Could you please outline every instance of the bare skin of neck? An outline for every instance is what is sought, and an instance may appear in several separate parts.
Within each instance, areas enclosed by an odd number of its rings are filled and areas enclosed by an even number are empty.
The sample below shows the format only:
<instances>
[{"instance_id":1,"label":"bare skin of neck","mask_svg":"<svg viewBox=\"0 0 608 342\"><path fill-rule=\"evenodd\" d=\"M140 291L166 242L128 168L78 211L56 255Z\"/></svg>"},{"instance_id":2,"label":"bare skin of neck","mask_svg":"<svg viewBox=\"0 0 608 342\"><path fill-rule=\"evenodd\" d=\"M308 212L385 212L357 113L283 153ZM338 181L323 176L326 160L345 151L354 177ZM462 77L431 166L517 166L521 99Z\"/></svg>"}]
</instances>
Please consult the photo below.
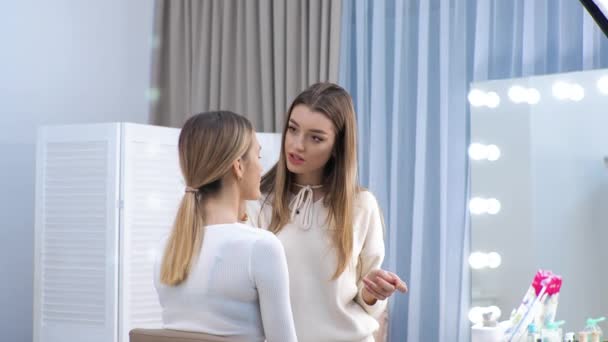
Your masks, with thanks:
<instances>
[{"instance_id":1,"label":"bare skin of neck","mask_svg":"<svg viewBox=\"0 0 608 342\"><path fill-rule=\"evenodd\" d=\"M226 224L239 222L240 213L245 210L238 187L234 184L225 184L219 193L211 197L204 199L203 210L205 225Z\"/></svg>"}]
</instances>

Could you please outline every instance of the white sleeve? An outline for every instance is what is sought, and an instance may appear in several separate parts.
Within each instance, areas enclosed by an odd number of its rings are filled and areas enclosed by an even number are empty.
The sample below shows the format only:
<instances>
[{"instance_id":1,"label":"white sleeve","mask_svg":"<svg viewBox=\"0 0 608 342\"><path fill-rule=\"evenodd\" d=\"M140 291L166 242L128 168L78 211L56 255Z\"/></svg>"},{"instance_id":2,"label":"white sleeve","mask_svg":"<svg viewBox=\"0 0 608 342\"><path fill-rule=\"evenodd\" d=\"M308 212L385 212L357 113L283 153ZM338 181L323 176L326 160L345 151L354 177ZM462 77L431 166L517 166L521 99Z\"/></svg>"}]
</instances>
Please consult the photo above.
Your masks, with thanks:
<instances>
[{"instance_id":1,"label":"white sleeve","mask_svg":"<svg viewBox=\"0 0 608 342\"><path fill-rule=\"evenodd\" d=\"M267 342L297 342L292 310L291 309L289 290L289 279L286 259L283 247L281 243L276 236L269 234L256 241L252 249L251 264L251 271L252 277L257 289L264 332Z\"/></svg>"},{"instance_id":2,"label":"white sleeve","mask_svg":"<svg viewBox=\"0 0 608 342\"><path fill-rule=\"evenodd\" d=\"M358 293L355 300L358 304L362 306L364 310L374 317L378 318L385 310L387 305L387 300L378 301L373 305L369 305L363 300L362 293L364 286L362 279L372 270L381 268L385 254L384 237L384 226L381 212L374 196L370 193L366 201L368 213L367 219L361 223L368 226L364 228L366 232L365 238L359 258L360 266L359 268L360 272L357 276Z\"/></svg>"}]
</instances>

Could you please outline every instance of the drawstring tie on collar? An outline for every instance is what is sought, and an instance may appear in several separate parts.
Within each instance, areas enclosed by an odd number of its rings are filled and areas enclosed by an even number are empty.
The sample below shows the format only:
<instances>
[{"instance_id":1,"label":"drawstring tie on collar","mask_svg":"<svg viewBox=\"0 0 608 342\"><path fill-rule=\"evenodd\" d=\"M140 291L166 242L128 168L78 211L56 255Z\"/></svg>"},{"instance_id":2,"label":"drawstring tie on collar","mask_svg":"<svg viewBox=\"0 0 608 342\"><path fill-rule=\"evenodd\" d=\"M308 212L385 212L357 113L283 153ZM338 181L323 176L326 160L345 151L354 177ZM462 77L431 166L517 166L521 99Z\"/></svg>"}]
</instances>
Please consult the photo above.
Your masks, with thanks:
<instances>
[{"instance_id":1,"label":"drawstring tie on collar","mask_svg":"<svg viewBox=\"0 0 608 342\"><path fill-rule=\"evenodd\" d=\"M295 186L301 188L291 202L290 206L291 208L291 217L293 221L297 222L300 227L305 230L309 230L312 226L313 222L313 209L312 211L313 201L314 189L318 189L323 187L323 185L302 185L294 183Z\"/></svg>"}]
</instances>

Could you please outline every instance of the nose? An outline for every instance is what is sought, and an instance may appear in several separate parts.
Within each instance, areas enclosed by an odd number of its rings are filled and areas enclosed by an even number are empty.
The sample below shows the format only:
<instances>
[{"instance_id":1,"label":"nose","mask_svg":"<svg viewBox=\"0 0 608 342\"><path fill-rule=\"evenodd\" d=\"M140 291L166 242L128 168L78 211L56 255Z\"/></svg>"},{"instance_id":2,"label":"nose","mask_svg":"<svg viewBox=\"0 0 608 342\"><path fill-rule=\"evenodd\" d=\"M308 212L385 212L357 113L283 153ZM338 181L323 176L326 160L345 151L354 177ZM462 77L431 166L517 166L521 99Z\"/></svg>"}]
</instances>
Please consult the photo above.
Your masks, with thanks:
<instances>
[{"instance_id":1,"label":"nose","mask_svg":"<svg viewBox=\"0 0 608 342\"><path fill-rule=\"evenodd\" d=\"M298 135L294 137L293 143L293 147L298 151L303 151L304 149L304 137L302 134L298 134Z\"/></svg>"}]
</instances>

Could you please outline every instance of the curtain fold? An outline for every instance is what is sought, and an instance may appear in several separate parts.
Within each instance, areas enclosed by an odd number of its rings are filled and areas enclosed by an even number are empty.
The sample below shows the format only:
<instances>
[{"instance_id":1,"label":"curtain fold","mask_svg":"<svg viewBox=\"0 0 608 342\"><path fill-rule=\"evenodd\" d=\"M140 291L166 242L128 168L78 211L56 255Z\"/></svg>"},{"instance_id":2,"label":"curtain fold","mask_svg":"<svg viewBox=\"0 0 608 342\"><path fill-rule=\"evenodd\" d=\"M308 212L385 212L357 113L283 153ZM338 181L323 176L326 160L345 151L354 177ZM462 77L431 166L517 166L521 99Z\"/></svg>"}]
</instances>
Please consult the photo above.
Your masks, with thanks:
<instances>
[{"instance_id":1,"label":"curtain fold","mask_svg":"<svg viewBox=\"0 0 608 342\"><path fill-rule=\"evenodd\" d=\"M231 110L246 116L253 122L258 131L278 132L282 128L287 107L299 92L311 84L320 81L337 82L340 45L341 0L259 0L253 1L231 0L190 0L178 1L158 0L155 31L161 46L154 50L153 78L153 99L151 111L151 121L155 124L178 127L190 116L198 112L221 109Z\"/></svg>"}]
</instances>

